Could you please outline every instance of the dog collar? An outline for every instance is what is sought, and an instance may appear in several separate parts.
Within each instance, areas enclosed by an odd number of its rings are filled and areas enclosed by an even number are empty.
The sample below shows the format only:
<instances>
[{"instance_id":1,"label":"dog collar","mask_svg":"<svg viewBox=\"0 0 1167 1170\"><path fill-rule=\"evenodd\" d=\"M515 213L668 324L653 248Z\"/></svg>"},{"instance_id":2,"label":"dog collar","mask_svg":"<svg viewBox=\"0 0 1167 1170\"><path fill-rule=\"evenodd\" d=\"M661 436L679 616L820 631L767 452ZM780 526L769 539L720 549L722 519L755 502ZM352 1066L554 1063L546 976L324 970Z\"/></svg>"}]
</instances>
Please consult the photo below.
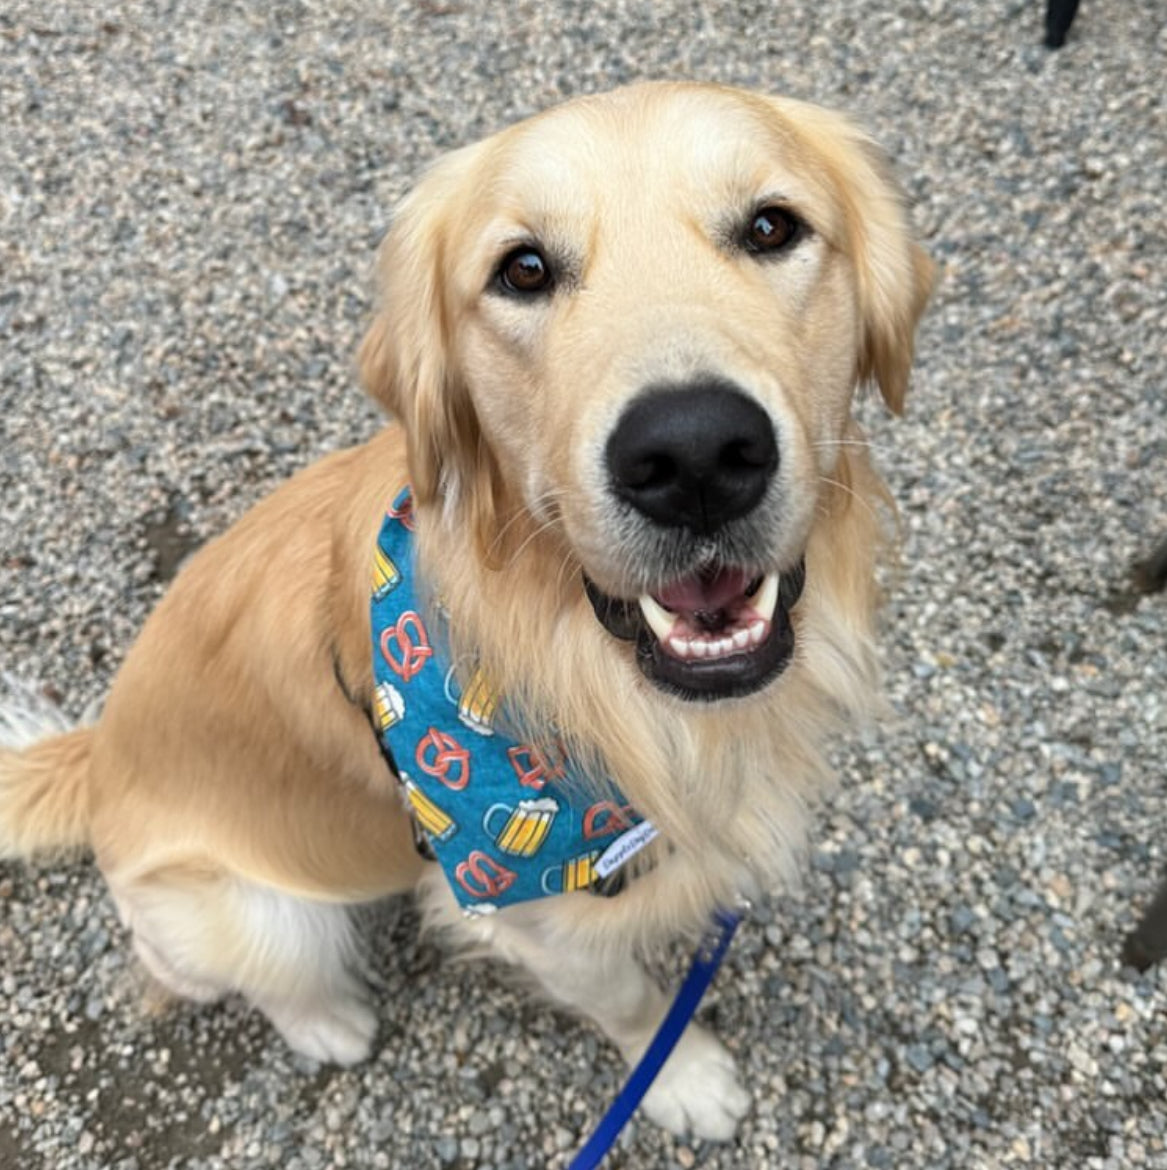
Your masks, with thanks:
<instances>
[{"instance_id":1,"label":"dog collar","mask_svg":"<svg viewBox=\"0 0 1167 1170\"><path fill-rule=\"evenodd\" d=\"M632 808L613 783L606 799L590 798L554 732L538 744L507 737L507 706L477 663L447 663L438 643L446 639L432 637L417 594L411 493L408 487L398 495L384 517L375 552L371 613L375 689L374 720L379 740L409 800L413 815L464 912L489 913L511 904L583 889L616 893L622 866L657 835L657 829ZM433 622L445 621L439 602Z\"/></svg>"}]
</instances>

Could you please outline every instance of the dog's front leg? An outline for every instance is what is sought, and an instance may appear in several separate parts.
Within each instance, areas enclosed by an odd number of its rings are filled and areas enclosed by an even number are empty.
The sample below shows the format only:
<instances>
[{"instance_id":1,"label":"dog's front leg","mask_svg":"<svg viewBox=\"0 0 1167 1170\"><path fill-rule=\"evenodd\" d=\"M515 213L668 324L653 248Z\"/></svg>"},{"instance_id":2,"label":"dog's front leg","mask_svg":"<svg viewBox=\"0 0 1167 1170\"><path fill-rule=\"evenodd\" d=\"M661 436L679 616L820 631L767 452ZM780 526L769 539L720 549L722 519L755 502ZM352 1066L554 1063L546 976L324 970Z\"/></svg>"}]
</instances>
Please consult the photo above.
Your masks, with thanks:
<instances>
[{"instance_id":1,"label":"dog's front leg","mask_svg":"<svg viewBox=\"0 0 1167 1170\"><path fill-rule=\"evenodd\" d=\"M499 958L530 973L555 1001L594 1021L613 1041L631 1064L641 1057L664 1018L670 1002L629 951L609 938L601 948L591 948L555 928L555 911L521 906L502 914L464 923L465 931ZM677 1134L690 1133L709 1140L730 1140L751 1099L740 1083L731 1054L711 1032L691 1022L643 1101L644 1110L656 1123Z\"/></svg>"}]
</instances>

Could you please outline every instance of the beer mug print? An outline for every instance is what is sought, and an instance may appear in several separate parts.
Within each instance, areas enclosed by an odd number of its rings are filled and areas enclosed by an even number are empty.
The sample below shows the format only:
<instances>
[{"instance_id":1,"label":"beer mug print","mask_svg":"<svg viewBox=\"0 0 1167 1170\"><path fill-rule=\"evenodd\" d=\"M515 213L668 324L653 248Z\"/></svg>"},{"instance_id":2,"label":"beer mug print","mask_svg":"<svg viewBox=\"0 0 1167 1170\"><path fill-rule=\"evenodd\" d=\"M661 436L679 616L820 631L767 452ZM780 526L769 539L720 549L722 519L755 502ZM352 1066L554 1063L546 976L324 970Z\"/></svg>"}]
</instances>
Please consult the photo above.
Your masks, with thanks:
<instances>
[{"instance_id":1,"label":"beer mug print","mask_svg":"<svg viewBox=\"0 0 1167 1170\"><path fill-rule=\"evenodd\" d=\"M559 803L551 796L519 801L514 808L502 803L496 803L489 808L483 818L483 828L501 851L512 856L531 857L537 853L546 840L559 809Z\"/></svg>"},{"instance_id":2,"label":"beer mug print","mask_svg":"<svg viewBox=\"0 0 1167 1170\"><path fill-rule=\"evenodd\" d=\"M392 559L379 545L375 553L374 563L373 602L381 600L399 584L402 578L400 571Z\"/></svg>"},{"instance_id":3,"label":"beer mug print","mask_svg":"<svg viewBox=\"0 0 1167 1170\"><path fill-rule=\"evenodd\" d=\"M447 673L445 685L446 698L457 706L458 716L463 724L482 735L493 735L495 717L501 699L481 668L476 666L467 686L458 693L456 667L452 666Z\"/></svg>"},{"instance_id":4,"label":"beer mug print","mask_svg":"<svg viewBox=\"0 0 1167 1170\"><path fill-rule=\"evenodd\" d=\"M445 842L457 832L458 826L451 816L422 791L412 779L403 774L401 780L418 822L427 835L435 842Z\"/></svg>"},{"instance_id":5,"label":"beer mug print","mask_svg":"<svg viewBox=\"0 0 1167 1170\"><path fill-rule=\"evenodd\" d=\"M595 863L599 851L592 851L569 859L559 864L547 868L542 875L541 886L544 894L553 895L588 889L596 879Z\"/></svg>"},{"instance_id":6,"label":"beer mug print","mask_svg":"<svg viewBox=\"0 0 1167 1170\"><path fill-rule=\"evenodd\" d=\"M388 682L383 682L376 687L374 694L374 704L375 716L378 730L382 733L401 721L405 713L405 704L400 692Z\"/></svg>"}]
</instances>

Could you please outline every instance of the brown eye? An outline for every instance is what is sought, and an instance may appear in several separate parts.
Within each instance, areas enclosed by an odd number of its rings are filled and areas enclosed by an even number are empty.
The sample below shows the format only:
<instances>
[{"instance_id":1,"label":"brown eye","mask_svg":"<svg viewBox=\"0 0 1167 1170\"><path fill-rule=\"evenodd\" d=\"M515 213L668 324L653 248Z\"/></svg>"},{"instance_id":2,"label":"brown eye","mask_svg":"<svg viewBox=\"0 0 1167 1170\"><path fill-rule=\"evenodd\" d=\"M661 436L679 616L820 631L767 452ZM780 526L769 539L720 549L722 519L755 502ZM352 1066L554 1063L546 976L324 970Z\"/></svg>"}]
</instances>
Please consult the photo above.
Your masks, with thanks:
<instances>
[{"instance_id":1,"label":"brown eye","mask_svg":"<svg viewBox=\"0 0 1167 1170\"><path fill-rule=\"evenodd\" d=\"M763 208L756 212L750 221L745 236L746 249L754 253L773 253L781 250L795 241L800 233L801 221L792 213L784 208L774 206Z\"/></svg>"},{"instance_id":2,"label":"brown eye","mask_svg":"<svg viewBox=\"0 0 1167 1170\"><path fill-rule=\"evenodd\" d=\"M520 294L534 294L546 291L550 288L552 281L551 269L544 257L536 248L524 246L515 249L504 258L498 272L498 282L505 291Z\"/></svg>"}]
</instances>

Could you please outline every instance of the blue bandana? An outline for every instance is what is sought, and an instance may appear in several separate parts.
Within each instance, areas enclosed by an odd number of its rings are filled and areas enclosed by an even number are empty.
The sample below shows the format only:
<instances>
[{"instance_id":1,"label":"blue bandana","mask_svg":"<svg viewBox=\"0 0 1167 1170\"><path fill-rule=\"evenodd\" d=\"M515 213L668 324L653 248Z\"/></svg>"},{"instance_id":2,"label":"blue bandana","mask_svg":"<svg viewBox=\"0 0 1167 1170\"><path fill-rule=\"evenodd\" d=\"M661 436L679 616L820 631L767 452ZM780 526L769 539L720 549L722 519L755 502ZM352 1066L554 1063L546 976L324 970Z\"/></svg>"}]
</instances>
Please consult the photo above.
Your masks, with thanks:
<instances>
[{"instance_id":1,"label":"blue bandana","mask_svg":"<svg viewBox=\"0 0 1167 1170\"><path fill-rule=\"evenodd\" d=\"M444 871L459 904L468 913L490 912L511 904L586 888L601 889L623 864L657 835L655 827L636 813L613 785L609 799L588 800L561 745L517 742L498 731L505 722L505 704L478 666L461 682L427 630L413 585L412 498L407 487L388 510L378 537L371 604L376 724L379 737L404 787L417 821Z\"/></svg>"}]
</instances>

